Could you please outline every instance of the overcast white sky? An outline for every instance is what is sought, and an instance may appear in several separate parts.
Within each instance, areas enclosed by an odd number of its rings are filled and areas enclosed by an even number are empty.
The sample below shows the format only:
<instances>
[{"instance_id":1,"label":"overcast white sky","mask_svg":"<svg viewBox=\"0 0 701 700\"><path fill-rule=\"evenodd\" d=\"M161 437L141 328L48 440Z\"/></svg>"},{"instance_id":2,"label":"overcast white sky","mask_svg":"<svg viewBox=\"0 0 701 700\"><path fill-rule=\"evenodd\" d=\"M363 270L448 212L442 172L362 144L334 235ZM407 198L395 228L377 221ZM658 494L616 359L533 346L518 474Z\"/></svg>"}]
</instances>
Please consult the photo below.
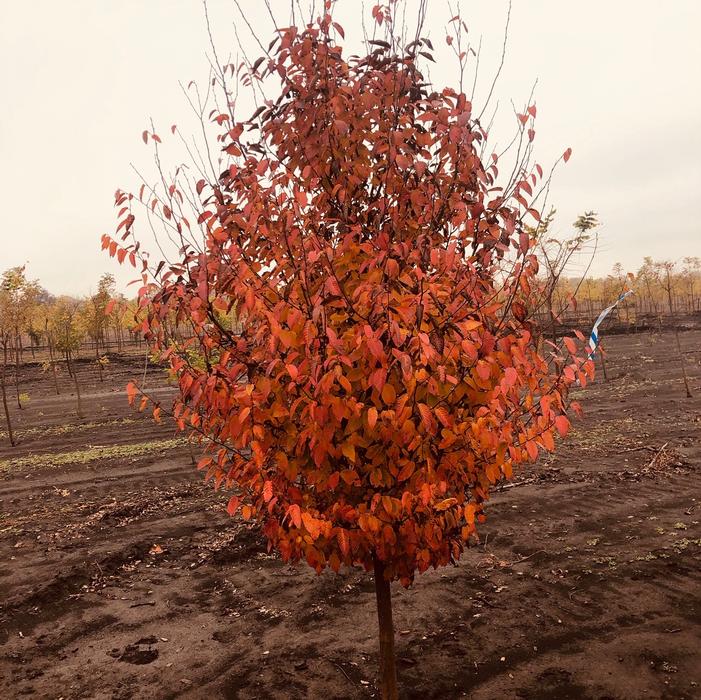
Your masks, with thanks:
<instances>
[{"instance_id":1,"label":"overcast white sky","mask_svg":"<svg viewBox=\"0 0 701 700\"><path fill-rule=\"evenodd\" d=\"M54 293L89 293L103 272L112 271L122 284L132 277L100 251L100 235L114 230L113 192L117 187L138 188L130 161L149 171L150 155L140 136L151 116L161 134L173 123L183 124L187 109L177 81L206 81L208 42L202 4L196 0L40 0L0 3L0 77L3 95L0 105L0 270L27 262L29 274ZM701 91L697 88L701 66L701 1L591 0L585 3L559 0L514 0L505 67L495 93L504 109L494 131L494 140L507 141L512 123L510 100L522 106L537 78L537 159L546 167L571 145L574 157L556 173L550 201L558 208L558 228L563 232L584 209L595 209L603 222L603 250L591 271L604 275L617 260L628 270L636 270L646 254L662 260L701 254ZM484 38L476 104L484 97L500 54L507 3L503 0L463 0L462 9L474 44ZM234 51L233 22L244 38L247 33L231 0L208 0L219 53ZM444 40L448 12L445 0L430 0L426 31L448 63L432 76L437 86L451 74L452 65ZM349 41L360 34L360 0L338 0L338 14ZM266 38L271 27L261 0L239 0L251 24ZM289 1L271 0L285 22Z\"/></svg>"}]
</instances>

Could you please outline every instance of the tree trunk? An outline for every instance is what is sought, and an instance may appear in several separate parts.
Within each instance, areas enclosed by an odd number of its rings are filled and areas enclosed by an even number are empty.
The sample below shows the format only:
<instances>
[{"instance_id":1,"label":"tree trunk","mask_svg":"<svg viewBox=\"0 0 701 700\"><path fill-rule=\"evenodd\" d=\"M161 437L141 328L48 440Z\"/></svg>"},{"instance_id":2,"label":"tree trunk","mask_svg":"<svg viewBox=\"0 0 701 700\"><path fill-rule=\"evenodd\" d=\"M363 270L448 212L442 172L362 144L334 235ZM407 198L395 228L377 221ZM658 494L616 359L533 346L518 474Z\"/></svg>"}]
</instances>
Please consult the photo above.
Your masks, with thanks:
<instances>
[{"instance_id":1,"label":"tree trunk","mask_svg":"<svg viewBox=\"0 0 701 700\"><path fill-rule=\"evenodd\" d=\"M603 350L600 343L599 344L599 353L605 382L606 381L608 381L607 371L605 358Z\"/></svg>"},{"instance_id":2,"label":"tree trunk","mask_svg":"<svg viewBox=\"0 0 701 700\"><path fill-rule=\"evenodd\" d=\"M48 342L49 353L50 361L53 377L56 394L59 395L59 389L58 380L57 376L56 363L54 355L53 347L51 339L49 339Z\"/></svg>"},{"instance_id":3,"label":"tree trunk","mask_svg":"<svg viewBox=\"0 0 701 700\"><path fill-rule=\"evenodd\" d=\"M398 692L395 661L393 619L392 615L390 583L384 578L384 564L375 556L374 561L374 573L379 629L380 651L380 684L381 696L383 700L398 700Z\"/></svg>"},{"instance_id":4,"label":"tree trunk","mask_svg":"<svg viewBox=\"0 0 701 700\"><path fill-rule=\"evenodd\" d=\"M15 445L13 434L10 414L7 400L6 385L5 381L7 360L7 346L5 342L3 346L3 362L2 371L0 374L0 392L2 395L2 399L8 432L9 440L11 447Z\"/></svg>"},{"instance_id":5,"label":"tree trunk","mask_svg":"<svg viewBox=\"0 0 701 700\"><path fill-rule=\"evenodd\" d=\"M681 347L675 313L673 307L672 286L669 269L667 271L667 285L666 289L668 297L668 303L670 312L670 316L674 331L679 357L687 398L692 398L692 396L689 385L684 358Z\"/></svg>"},{"instance_id":6,"label":"tree trunk","mask_svg":"<svg viewBox=\"0 0 701 700\"><path fill-rule=\"evenodd\" d=\"M99 380L102 384L104 380L103 377L103 371L102 364L100 360L101 359L99 353L97 340L96 339L95 348L96 365L98 366Z\"/></svg>"},{"instance_id":7,"label":"tree trunk","mask_svg":"<svg viewBox=\"0 0 701 700\"><path fill-rule=\"evenodd\" d=\"M77 366L72 367L72 376L73 376L77 399L77 414L80 419L85 418L82 410L82 406L80 390L77 374ZM69 360L69 372L70 370L70 358Z\"/></svg>"},{"instance_id":8,"label":"tree trunk","mask_svg":"<svg viewBox=\"0 0 701 700\"><path fill-rule=\"evenodd\" d=\"M684 383L686 391L686 398L692 398L692 396L689 385L684 357L681 347L679 336L679 332L675 321L675 328L674 326L677 347L679 355L683 378Z\"/></svg>"},{"instance_id":9,"label":"tree trunk","mask_svg":"<svg viewBox=\"0 0 701 700\"><path fill-rule=\"evenodd\" d=\"M18 335L17 337L15 351L15 381L16 399L18 407L20 410L23 408L21 403L19 383L19 369L21 358L21 343Z\"/></svg>"}]
</instances>

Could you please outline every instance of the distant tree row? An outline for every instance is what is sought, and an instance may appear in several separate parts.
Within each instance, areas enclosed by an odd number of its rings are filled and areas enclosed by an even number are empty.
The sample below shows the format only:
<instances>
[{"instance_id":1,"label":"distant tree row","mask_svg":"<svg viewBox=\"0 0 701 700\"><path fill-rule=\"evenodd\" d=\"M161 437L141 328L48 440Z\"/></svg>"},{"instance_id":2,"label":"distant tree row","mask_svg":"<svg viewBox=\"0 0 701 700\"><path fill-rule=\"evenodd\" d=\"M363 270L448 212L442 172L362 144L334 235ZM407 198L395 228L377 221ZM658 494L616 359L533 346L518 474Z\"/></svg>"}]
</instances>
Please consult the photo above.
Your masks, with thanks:
<instances>
[{"instance_id":1,"label":"distant tree row","mask_svg":"<svg viewBox=\"0 0 701 700\"><path fill-rule=\"evenodd\" d=\"M587 276L583 279L560 278L555 293L557 306L563 308L570 304L570 311L576 310L578 316L594 317L604 308L617 299L624 290L633 289L635 293L620 305L618 313L621 320L631 323L643 317L651 317L655 319L672 318L701 313L701 259L697 257L686 257L676 261L656 261L647 256L642 266L635 272L626 272L620 262L614 265L610 274L604 277ZM576 304L570 303L573 297Z\"/></svg>"},{"instance_id":2,"label":"distant tree row","mask_svg":"<svg viewBox=\"0 0 701 700\"><path fill-rule=\"evenodd\" d=\"M87 345L94 354L101 381L104 364L104 352L110 345L120 352L127 337L136 337L132 329L135 309L135 303L116 293L114 276L105 273L99 280L96 294L81 298L52 295L35 280L28 279L25 267L12 267L1 274L0 282L0 391L10 442L14 442L10 417L9 404L15 401L18 409L23 409L19 377L19 368L29 351L35 360L39 350L46 369L51 372L56 394L59 390L57 363L64 364L73 381L78 399L78 414L82 412L80 405L80 389L76 372L75 361L81 349ZM8 398L8 386L14 384L14 398Z\"/></svg>"},{"instance_id":3,"label":"distant tree row","mask_svg":"<svg viewBox=\"0 0 701 700\"><path fill-rule=\"evenodd\" d=\"M13 267L3 273L0 279L0 342L9 362L22 363L27 352L31 352L33 358L38 349L46 350L51 356L58 355L70 362L80 347L89 344L97 356L111 345L120 351L126 338L133 338L133 320L136 304L115 291L115 280L111 274L103 274L99 279L96 293L85 297L76 297L64 295L55 296L40 285L38 281L27 279L25 267Z\"/></svg>"},{"instance_id":4,"label":"distant tree row","mask_svg":"<svg viewBox=\"0 0 701 700\"><path fill-rule=\"evenodd\" d=\"M624 301L617 310L618 318L628 323L653 318L657 321L701 313L701 257L689 256L674 260L656 260L647 256L639 270L625 270L621 263L615 263L610 274L598 277L589 275L589 268L599 245L597 213L589 211L579 216L572 226L572 233L555 235L552 230L556 212L553 208L530 233L537 241L536 252L539 263L539 277L544 289L539 308L531 310L545 328L550 328L554 334L557 326L565 320L592 320L626 290L632 289L635 293Z\"/></svg>"}]
</instances>

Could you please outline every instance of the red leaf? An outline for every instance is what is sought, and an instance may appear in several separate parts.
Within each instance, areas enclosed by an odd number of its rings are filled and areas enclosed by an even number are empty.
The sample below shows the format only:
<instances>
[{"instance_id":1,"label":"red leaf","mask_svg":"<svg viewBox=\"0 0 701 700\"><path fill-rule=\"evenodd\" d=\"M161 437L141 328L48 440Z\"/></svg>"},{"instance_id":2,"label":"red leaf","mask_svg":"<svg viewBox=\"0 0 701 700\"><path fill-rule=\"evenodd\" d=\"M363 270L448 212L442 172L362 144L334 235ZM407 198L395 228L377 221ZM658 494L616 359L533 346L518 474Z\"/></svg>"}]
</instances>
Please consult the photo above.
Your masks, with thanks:
<instances>
[{"instance_id":1,"label":"red leaf","mask_svg":"<svg viewBox=\"0 0 701 700\"><path fill-rule=\"evenodd\" d=\"M227 507L227 511L230 516L234 516L239 506L239 498L236 496L232 496L229 501Z\"/></svg>"},{"instance_id":2,"label":"red leaf","mask_svg":"<svg viewBox=\"0 0 701 700\"><path fill-rule=\"evenodd\" d=\"M538 456L538 450L537 446L535 442L531 440L526 443L526 449L531 460L535 461Z\"/></svg>"},{"instance_id":3,"label":"red leaf","mask_svg":"<svg viewBox=\"0 0 701 700\"><path fill-rule=\"evenodd\" d=\"M297 528L301 528L302 524L301 513L300 507L296 504L291 504L288 509L288 514L293 524Z\"/></svg>"},{"instance_id":4,"label":"red leaf","mask_svg":"<svg viewBox=\"0 0 701 700\"><path fill-rule=\"evenodd\" d=\"M371 407L368 411L368 426L372 429L374 428L377 422L378 416L378 412L375 407Z\"/></svg>"},{"instance_id":5,"label":"red leaf","mask_svg":"<svg viewBox=\"0 0 701 700\"><path fill-rule=\"evenodd\" d=\"M507 367L504 372L504 381L506 385L509 389L515 385L518 379L518 374L516 370L512 367Z\"/></svg>"},{"instance_id":6,"label":"red leaf","mask_svg":"<svg viewBox=\"0 0 701 700\"><path fill-rule=\"evenodd\" d=\"M273 495L273 486L271 480L264 481L263 490L263 498L266 503L272 499Z\"/></svg>"},{"instance_id":7,"label":"red leaf","mask_svg":"<svg viewBox=\"0 0 701 700\"><path fill-rule=\"evenodd\" d=\"M350 551L349 541L349 537L348 532L344 529L339 529L337 532L337 537L342 553L346 556L348 556Z\"/></svg>"},{"instance_id":8,"label":"red leaf","mask_svg":"<svg viewBox=\"0 0 701 700\"><path fill-rule=\"evenodd\" d=\"M571 355L575 355L577 352L577 346L575 342L571 337L565 336L563 339L566 346Z\"/></svg>"},{"instance_id":9,"label":"red leaf","mask_svg":"<svg viewBox=\"0 0 701 700\"><path fill-rule=\"evenodd\" d=\"M477 373L480 378L486 381L490 377L491 373L491 369L490 364L483 360L479 360L476 366Z\"/></svg>"},{"instance_id":10,"label":"red leaf","mask_svg":"<svg viewBox=\"0 0 701 700\"><path fill-rule=\"evenodd\" d=\"M568 432L570 427L570 423L566 416L562 415L558 415L555 419L554 423L556 428L561 436L564 437Z\"/></svg>"},{"instance_id":11,"label":"red leaf","mask_svg":"<svg viewBox=\"0 0 701 700\"><path fill-rule=\"evenodd\" d=\"M135 399L138 393L138 389L135 383L130 381L126 386L126 390L127 396L129 403L133 405Z\"/></svg>"},{"instance_id":12,"label":"red leaf","mask_svg":"<svg viewBox=\"0 0 701 700\"><path fill-rule=\"evenodd\" d=\"M337 131L342 134L346 134L349 130L349 124L345 121L337 118L334 122L334 126Z\"/></svg>"}]
</instances>

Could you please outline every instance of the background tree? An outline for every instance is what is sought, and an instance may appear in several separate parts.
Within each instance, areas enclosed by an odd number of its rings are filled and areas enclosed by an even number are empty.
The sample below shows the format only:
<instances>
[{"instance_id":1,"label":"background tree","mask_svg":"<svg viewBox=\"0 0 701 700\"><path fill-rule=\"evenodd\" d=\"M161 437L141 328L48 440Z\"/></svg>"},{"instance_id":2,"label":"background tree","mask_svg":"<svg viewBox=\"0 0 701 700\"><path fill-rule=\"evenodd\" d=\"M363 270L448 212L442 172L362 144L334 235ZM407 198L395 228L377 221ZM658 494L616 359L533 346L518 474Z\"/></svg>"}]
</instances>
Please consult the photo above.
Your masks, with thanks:
<instances>
[{"instance_id":1,"label":"background tree","mask_svg":"<svg viewBox=\"0 0 701 700\"><path fill-rule=\"evenodd\" d=\"M541 166L530 163L534 105L519 114L515 176L497 189L497 154L483 163L487 134L465 93L451 88L435 89L428 84L418 62L431 59L431 41L419 37L403 40L394 23L395 4L374 7L373 18L385 35L368 43L365 56L346 59L338 42L344 31L327 12L304 28L281 28L265 56L240 66L217 66L215 81L224 93L211 119L219 127L220 160L208 164L191 188L181 167L159 192L144 187L138 195L117 192L122 242L103 236L103 246L120 259L142 264L142 332L179 381L180 393L171 410L180 428L200 433L208 454L200 463L208 479L235 489L227 510L255 520L286 562L304 560L315 569L359 566L373 573L377 595L382 693L385 698L397 698L390 591L391 580L410 586L416 573L456 561L472 538L493 484L555 445L555 434L568 431L568 388L591 371L572 338L540 355L525 311L541 293L534 239L525 227L524 217L540 218L528 197L544 183ZM136 241L135 210L142 201L180 245L181 257L174 262L151 263ZM249 120L237 120L229 81L232 71L244 86L279 86L276 98L264 101ZM182 340L173 328L190 321L193 334ZM221 320L237 312L240 334ZM159 149L160 138L152 129L143 135ZM132 401L140 391L130 383ZM166 408L154 403L156 417Z\"/></svg>"},{"instance_id":2,"label":"background tree","mask_svg":"<svg viewBox=\"0 0 701 700\"><path fill-rule=\"evenodd\" d=\"M82 323L81 312L81 302L71 297L63 296L57 298L52 310L52 314L49 323L49 331L54 341L56 350L64 354L68 371L73 380L76 393L76 406L78 418L84 418L83 414L77 364L72 363L74 353L78 351L85 334L85 328Z\"/></svg>"},{"instance_id":3,"label":"background tree","mask_svg":"<svg viewBox=\"0 0 701 700\"><path fill-rule=\"evenodd\" d=\"M22 360L23 344L22 336L29 324L42 291L37 281L27 280L24 266L11 268L3 273L0 283L4 293L3 301L6 331L9 335L3 346L3 363L7 364L7 354L9 349L14 359L16 399L18 408L22 409L19 381L19 368Z\"/></svg>"},{"instance_id":4,"label":"background tree","mask_svg":"<svg viewBox=\"0 0 701 700\"><path fill-rule=\"evenodd\" d=\"M567 307L576 302L576 291L579 287L579 282L575 282L575 291L571 285L572 279L567 276L573 261L579 263L578 258L584 253L588 254L587 271L596 251L597 237L590 232L600 225L595 212L589 211L579 216L572 226L578 232L568 237L554 235L552 231L556 210L552 207L550 211L535 227L528 227L528 231L536 240L536 252L543 281L540 298L534 297L545 308L549 323L549 335L554 342L557 337L557 326L561 314Z\"/></svg>"},{"instance_id":5,"label":"background tree","mask_svg":"<svg viewBox=\"0 0 701 700\"><path fill-rule=\"evenodd\" d=\"M684 266L681 274L688 291L688 305L692 313L699 311L698 300L698 286L701 275L701 258L693 256L688 256L683 259Z\"/></svg>"},{"instance_id":6,"label":"background tree","mask_svg":"<svg viewBox=\"0 0 701 700\"><path fill-rule=\"evenodd\" d=\"M105 346L107 332L109 328L110 318L108 314L115 291L115 280L113 274L106 273L101 276L98 285L98 291L85 300L80 309L83 323L88 335L94 343L95 358L98 369L100 381L103 382L103 364L100 360L100 345Z\"/></svg>"},{"instance_id":7,"label":"background tree","mask_svg":"<svg viewBox=\"0 0 701 700\"><path fill-rule=\"evenodd\" d=\"M47 292L43 298L42 303L38 304L35 311L35 326L42 329L40 337L44 340L49 357L48 362L48 367L51 371L56 395L60 394L58 378L58 374L56 354L56 347L55 328L52 323L55 311L56 298Z\"/></svg>"},{"instance_id":8,"label":"background tree","mask_svg":"<svg viewBox=\"0 0 701 700\"><path fill-rule=\"evenodd\" d=\"M51 304L53 298L51 294L36 282L36 289L33 300L26 317L23 331L27 336L29 340L32 357L34 360L36 349L40 347L45 334L43 318L46 307Z\"/></svg>"},{"instance_id":9,"label":"background tree","mask_svg":"<svg viewBox=\"0 0 701 700\"><path fill-rule=\"evenodd\" d=\"M655 265L659 275L660 284L666 293L669 312L673 327L685 389L687 398L692 398L686 370L686 366L679 337L679 330L676 322L674 305L675 269L677 263L670 261L663 261Z\"/></svg>"},{"instance_id":10,"label":"background tree","mask_svg":"<svg viewBox=\"0 0 701 700\"><path fill-rule=\"evenodd\" d=\"M133 325L133 312L130 319L130 307L128 301L123 294L115 294L113 289L111 298L106 308L106 313L108 321L108 327L111 326L114 332L115 339L117 346L117 352L122 352L123 346L123 337L124 331L129 325Z\"/></svg>"},{"instance_id":11,"label":"background tree","mask_svg":"<svg viewBox=\"0 0 701 700\"><path fill-rule=\"evenodd\" d=\"M2 346L2 368L0 372L0 390L3 406L3 410L8 431L9 442L13 446L15 445L11 415L8 403L6 381L8 358L8 350L14 327L11 311L12 306L11 303L10 291L4 284L0 284L0 343Z\"/></svg>"},{"instance_id":12,"label":"background tree","mask_svg":"<svg viewBox=\"0 0 701 700\"><path fill-rule=\"evenodd\" d=\"M657 289L661 289L658 271L654 262L651 257L645 257L644 262L637 274L637 292L642 298L642 303L647 302L647 310L658 316L659 311L659 307L657 299Z\"/></svg>"}]
</instances>

